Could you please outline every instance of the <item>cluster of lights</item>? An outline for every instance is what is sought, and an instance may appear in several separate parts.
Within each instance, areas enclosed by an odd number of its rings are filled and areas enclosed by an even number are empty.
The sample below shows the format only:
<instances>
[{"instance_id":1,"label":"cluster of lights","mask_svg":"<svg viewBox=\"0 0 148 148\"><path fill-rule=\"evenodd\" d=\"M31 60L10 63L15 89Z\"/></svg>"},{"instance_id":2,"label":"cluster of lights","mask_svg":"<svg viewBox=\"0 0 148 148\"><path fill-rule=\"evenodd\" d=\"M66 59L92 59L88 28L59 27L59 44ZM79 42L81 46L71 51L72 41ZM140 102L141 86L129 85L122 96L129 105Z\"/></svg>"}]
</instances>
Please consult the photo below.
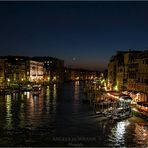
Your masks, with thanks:
<instances>
[{"instance_id":1,"label":"cluster of lights","mask_svg":"<svg viewBox=\"0 0 148 148\"><path fill-rule=\"evenodd\" d=\"M107 93L107 95L113 98L118 99L119 97L120 96L116 96L109 93Z\"/></svg>"},{"instance_id":2,"label":"cluster of lights","mask_svg":"<svg viewBox=\"0 0 148 148\"><path fill-rule=\"evenodd\" d=\"M144 105L138 105L137 103L137 108L148 113L148 107L142 106Z\"/></svg>"},{"instance_id":3,"label":"cluster of lights","mask_svg":"<svg viewBox=\"0 0 148 148\"><path fill-rule=\"evenodd\" d=\"M130 103L135 104L137 104L138 100L142 100L140 98L140 94L138 93L136 94L130 93L130 97L132 98L132 102Z\"/></svg>"},{"instance_id":4,"label":"cluster of lights","mask_svg":"<svg viewBox=\"0 0 148 148\"><path fill-rule=\"evenodd\" d=\"M117 84L114 88L115 91L118 91L118 87Z\"/></svg>"},{"instance_id":5,"label":"cluster of lights","mask_svg":"<svg viewBox=\"0 0 148 148\"><path fill-rule=\"evenodd\" d=\"M105 83L105 79L103 79L102 81L101 79L101 83L102 85L104 81Z\"/></svg>"},{"instance_id":6,"label":"cluster of lights","mask_svg":"<svg viewBox=\"0 0 148 148\"><path fill-rule=\"evenodd\" d=\"M57 79L55 75L53 78L53 81L57 81L55 80Z\"/></svg>"},{"instance_id":7,"label":"cluster of lights","mask_svg":"<svg viewBox=\"0 0 148 148\"><path fill-rule=\"evenodd\" d=\"M76 77L76 80L79 80L79 77Z\"/></svg>"}]
</instances>

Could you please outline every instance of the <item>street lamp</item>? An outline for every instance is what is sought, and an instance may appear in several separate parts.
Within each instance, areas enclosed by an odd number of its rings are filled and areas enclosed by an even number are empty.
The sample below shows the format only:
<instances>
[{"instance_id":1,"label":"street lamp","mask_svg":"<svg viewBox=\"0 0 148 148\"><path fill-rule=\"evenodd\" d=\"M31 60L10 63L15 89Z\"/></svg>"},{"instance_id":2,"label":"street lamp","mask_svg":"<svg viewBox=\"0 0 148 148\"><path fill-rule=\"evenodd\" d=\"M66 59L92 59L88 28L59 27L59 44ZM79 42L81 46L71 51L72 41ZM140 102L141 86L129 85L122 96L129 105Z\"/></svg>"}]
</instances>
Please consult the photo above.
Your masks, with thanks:
<instances>
[{"instance_id":1,"label":"street lamp","mask_svg":"<svg viewBox=\"0 0 148 148\"><path fill-rule=\"evenodd\" d=\"M117 84L114 88L115 91L118 91L118 87Z\"/></svg>"},{"instance_id":2,"label":"street lamp","mask_svg":"<svg viewBox=\"0 0 148 148\"><path fill-rule=\"evenodd\" d=\"M10 80L11 79L7 78L7 83L8 87L10 84Z\"/></svg>"}]
</instances>

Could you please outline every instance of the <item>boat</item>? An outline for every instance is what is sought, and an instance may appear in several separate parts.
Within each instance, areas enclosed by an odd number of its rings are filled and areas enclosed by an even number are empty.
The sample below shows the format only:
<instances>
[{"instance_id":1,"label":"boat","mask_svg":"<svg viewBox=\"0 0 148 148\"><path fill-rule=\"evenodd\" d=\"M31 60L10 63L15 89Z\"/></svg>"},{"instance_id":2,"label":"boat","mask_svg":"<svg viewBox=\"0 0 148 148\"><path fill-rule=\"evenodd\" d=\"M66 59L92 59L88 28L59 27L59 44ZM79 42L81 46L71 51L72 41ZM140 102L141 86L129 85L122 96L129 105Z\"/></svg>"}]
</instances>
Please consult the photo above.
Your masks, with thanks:
<instances>
[{"instance_id":1,"label":"boat","mask_svg":"<svg viewBox=\"0 0 148 148\"><path fill-rule=\"evenodd\" d=\"M28 86L23 86L21 87L21 91L31 91L32 89L31 85L26 85Z\"/></svg>"},{"instance_id":2,"label":"boat","mask_svg":"<svg viewBox=\"0 0 148 148\"><path fill-rule=\"evenodd\" d=\"M33 85L32 88L32 95L39 95L41 92L41 85Z\"/></svg>"},{"instance_id":3,"label":"boat","mask_svg":"<svg viewBox=\"0 0 148 148\"><path fill-rule=\"evenodd\" d=\"M10 94L11 92L11 90L9 89L0 89L0 94Z\"/></svg>"},{"instance_id":4,"label":"boat","mask_svg":"<svg viewBox=\"0 0 148 148\"><path fill-rule=\"evenodd\" d=\"M118 115L114 115L113 114L112 119L116 121L121 120L121 119Z\"/></svg>"},{"instance_id":5,"label":"boat","mask_svg":"<svg viewBox=\"0 0 148 148\"><path fill-rule=\"evenodd\" d=\"M32 88L33 91L41 91L41 85L33 85Z\"/></svg>"},{"instance_id":6,"label":"boat","mask_svg":"<svg viewBox=\"0 0 148 148\"><path fill-rule=\"evenodd\" d=\"M130 113L128 112L124 112L126 113L122 113L114 114L112 118L112 119L118 121L126 119L130 117Z\"/></svg>"},{"instance_id":7,"label":"boat","mask_svg":"<svg viewBox=\"0 0 148 148\"><path fill-rule=\"evenodd\" d=\"M96 115L99 115L103 113L99 111L95 111Z\"/></svg>"},{"instance_id":8,"label":"boat","mask_svg":"<svg viewBox=\"0 0 148 148\"><path fill-rule=\"evenodd\" d=\"M112 109L114 108L109 108L109 110L105 112L103 112L103 115L108 118L111 119L115 120L116 121L122 120L130 117L130 111L122 109L123 108Z\"/></svg>"},{"instance_id":9,"label":"boat","mask_svg":"<svg viewBox=\"0 0 148 148\"><path fill-rule=\"evenodd\" d=\"M111 119L112 117L112 113L110 112L104 112L103 115L108 118Z\"/></svg>"},{"instance_id":10,"label":"boat","mask_svg":"<svg viewBox=\"0 0 148 148\"><path fill-rule=\"evenodd\" d=\"M112 119L112 114L109 114L109 113L105 115L107 118Z\"/></svg>"}]
</instances>

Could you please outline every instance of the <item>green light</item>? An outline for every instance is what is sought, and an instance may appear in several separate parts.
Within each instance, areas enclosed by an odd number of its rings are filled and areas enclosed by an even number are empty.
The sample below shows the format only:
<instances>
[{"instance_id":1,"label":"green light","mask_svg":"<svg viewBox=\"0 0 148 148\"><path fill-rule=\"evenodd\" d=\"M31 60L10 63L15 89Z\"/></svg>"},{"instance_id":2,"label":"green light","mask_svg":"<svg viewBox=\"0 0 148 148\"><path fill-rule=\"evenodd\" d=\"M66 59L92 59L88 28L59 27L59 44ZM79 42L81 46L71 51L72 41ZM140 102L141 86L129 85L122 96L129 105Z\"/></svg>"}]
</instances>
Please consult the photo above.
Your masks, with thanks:
<instances>
[{"instance_id":1,"label":"green light","mask_svg":"<svg viewBox=\"0 0 148 148\"><path fill-rule=\"evenodd\" d=\"M114 88L114 90L118 91L118 87L117 84Z\"/></svg>"}]
</instances>

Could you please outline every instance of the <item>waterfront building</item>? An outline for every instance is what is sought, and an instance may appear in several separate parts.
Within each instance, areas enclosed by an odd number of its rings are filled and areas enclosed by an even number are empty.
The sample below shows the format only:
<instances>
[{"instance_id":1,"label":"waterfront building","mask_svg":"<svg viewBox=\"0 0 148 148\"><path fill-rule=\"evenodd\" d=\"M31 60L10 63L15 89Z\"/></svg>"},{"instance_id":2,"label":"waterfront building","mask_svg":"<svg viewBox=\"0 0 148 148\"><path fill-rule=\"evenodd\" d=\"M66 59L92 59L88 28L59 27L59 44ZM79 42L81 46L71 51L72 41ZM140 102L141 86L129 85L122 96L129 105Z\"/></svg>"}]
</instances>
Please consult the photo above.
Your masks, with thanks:
<instances>
[{"instance_id":1,"label":"waterfront building","mask_svg":"<svg viewBox=\"0 0 148 148\"><path fill-rule=\"evenodd\" d=\"M108 86L109 90L117 89L117 65L118 61L117 56L112 56L108 65Z\"/></svg>"},{"instance_id":2,"label":"waterfront building","mask_svg":"<svg viewBox=\"0 0 148 148\"><path fill-rule=\"evenodd\" d=\"M111 90L121 91L125 90L129 91L136 92L135 99L136 97L136 102L141 100L145 101L147 100L148 84L148 51L134 51L128 50L130 51L120 51L116 53L116 55L111 58L108 65L108 86L110 89Z\"/></svg>"},{"instance_id":3,"label":"waterfront building","mask_svg":"<svg viewBox=\"0 0 148 148\"><path fill-rule=\"evenodd\" d=\"M144 51L139 54L135 55L129 60L128 71L128 80L127 89L130 90L137 92L138 92L140 93L136 95L135 100L136 101L143 101L147 100L147 95L146 95L148 91L148 56L147 51Z\"/></svg>"},{"instance_id":4,"label":"waterfront building","mask_svg":"<svg viewBox=\"0 0 148 148\"><path fill-rule=\"evenodd\" d=\"M29 58L31 57L15 56L1 56L0 59L1 66L0 67L0 85L4 84L5 83L8 85L18 83L22 83L27 81L30 82L41 82L45 81L52 82L63 82L64 76L64 62L65 61L50 57L35 57Z\"/></svg>"},{"instance_id":5,"label":"waterfront building","mask_svg":"<svg viewBox=\"0 0 148 148\"><path fill-rule=\"evenodd\" d=\"M135 58L139 56L140 53L141 55L141 51L134 51L128 50L130 51L121 51L117 53L119 57L120 54L120 57L118 61L117 70L117 81L118 85L117 83L118 90L126 90L128 89L129 79L129 75L131 75L130 72L130 62L132 58L133 60L132 56L133 57Z\"/></svg>"},{"instance_id":6,"label":"waterfront building","mask_svg":"<svg viewBox=\"0 0 148 148\"><path fill-rule=\"evenodd\" d=\"M31 60L28 60L27 63L27 80L31 82L42 82L43 80L43 62L39 62Z\"/></svg>"},{"instance_id":7,"label":"waterfront building","mask_svg":"<svg viewBox=\"0 0 148 148\"><path fill-rule=\"evenodd\" d=\"M61 83L63 82L64 78L64 62L63 60L51 57L46 57L42 56L44 57L32 57L31 59L35 61L42 62L43 62L43 66L44 70L43 75L43 80L46 82Z\"/></svg>"},{"instance_id":8,"label":"waterfront building","mask_svg":"<svg viewBox=\"0 0 148 148\"><path fill-rule=\"evenodd\" d=\"M5 82L5 60L4 59L0 59L0 86L4 86Z\"/></svg>"},{"instance_id":9,"label":"waterfront building","mask_svg":"<svg viewBox=\"0 0 148 148\"><path fill-rule=\"evenodd\" d=\"M69 81L84 80L94 80L99 77L99 74L101 74L97 71L83 69L69 68L65 68L64 79L65 81Z\"/></svg>"},{"instance_id":10,"label":"waterfront building","mask_svg":"<svg viewBox=\"0 0 148 148\"><path fill-rule=\"evenodd\" d=\"M28 57L18 56L1 56L0 58L2 63L1 70L1 74L4 73L4 83L8 85L9 85L22 82L26 80L27 79L26 74L27 73L26 66L26 62L28 59Z\"/></svg>"},{"instance_id":11,"label":"waterfront building","mask_svg":"<svg viewBox=\"0 0 148 148\"><path fill-rule=\"evenodd\" d=\"M79 80L79 77L78 70L71 68L65 68L64 75L64 81L72 81Z\"/></svg>"},{"instance_id":12,"label":"waterfront building","mask_svg":"<svg viewBox=\"0 0 148 148\"><path fill-rule=\"evenodd\" d=\"M111 58L108 65L108 83L110 90L125 90L127 89L127 85L128 81L127 83L129 72L129 60L131 57L131 55L138 55L136 54L141 52L137 51L117 51L116 55L111 57Z\"/></svg>"}]
</instances>

